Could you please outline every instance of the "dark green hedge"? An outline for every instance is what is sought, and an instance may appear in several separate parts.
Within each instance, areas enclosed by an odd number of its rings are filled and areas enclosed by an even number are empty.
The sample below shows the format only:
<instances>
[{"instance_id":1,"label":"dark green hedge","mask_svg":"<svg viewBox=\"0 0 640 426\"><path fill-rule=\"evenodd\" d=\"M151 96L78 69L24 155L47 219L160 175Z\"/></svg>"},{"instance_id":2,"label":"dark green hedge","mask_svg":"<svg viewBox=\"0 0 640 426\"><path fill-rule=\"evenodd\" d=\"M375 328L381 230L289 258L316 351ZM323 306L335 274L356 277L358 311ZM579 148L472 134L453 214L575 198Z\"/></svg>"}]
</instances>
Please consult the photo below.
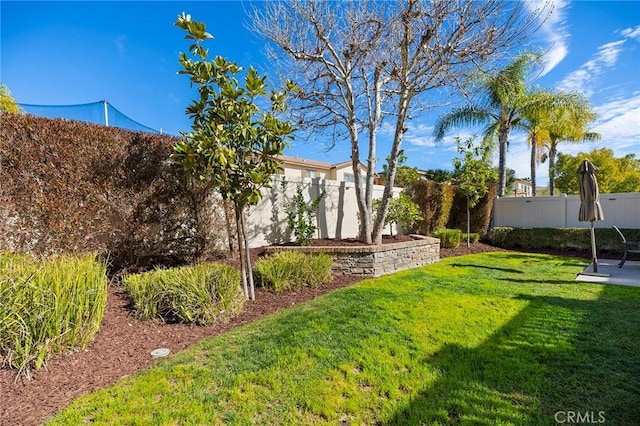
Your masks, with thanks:
<instances>
[{"instance_id":1,"label":"dark green hedge","mask_svg":"<svg viewBox=\"0 0 640 426\"><path fill-rule=\"evenodd\" d=\"M145 259L168 258L173 264L193 260L214 244L213 235L224 235L211 224L216 218L209 191L186 180L184 173L169 160L176 137L128 131L116 128L60 119L49 119L27 115L0 114L0 251L7 250L36 254L101 252L107 254L112 263L121 266L137 264Z\"/></svg>"},{"instance_id":2,"label":"dark green hedge","mask_svg":"<svg viewBox=\"0 0 640 426\"><path fill-rule=\"evenodd\" d=\"M591 247L590 227L581 228L521 228L499 227L493 228L490 234L492 244L499 247L522 249L544 249L590 251ZM597 250L619 253L623 253L623 246L620 238L613 228L595 228L595 234ZM621 229L628 241L640 241L640 229Z\"/></svg>"},{"instance_id":3,"label":"dark green hedge","mask_svg":"<svg viewBox=\"0 0 640 426\"><path fill-rule=\"evenodd\" d=\"M439 183L428 180L416 180L408 190L409 194L412 198L419 206L424 219L417 224L416 228L416 232L425 235L430 235L435 231L439 229L445 228L448 223L454 196L455 190L452 185L445 183Z\"/></svg>"},{"instance_id":4,"label":"dark green hedge","mask_svg":"<svg viewBox=\"0 0 640 426\"><path fill-rule=\"evenodd\" d=\"M477 233L483 236L487 234L490 225L491 213L497 190L497 184L494 183L489 185L487 194L481 199L475 207L470 210L470 228L472 233ZM459 229L466 233L467 229L466 202L466 197L456 192L450 214L449 220L447 224L447 228L455 229Z\"/></svg>"},{"instance_id":5,"label":"dark green hedge","mask_svg":"<svg viewBox=\"0 0 640 426\"><path fill-rule=\"evenodd\" d=\"M424 218L417 226L415 231L424 235L431 235L437 230L445 228L459 229L466 233L467 229L466 206L466 198L456 192L457 186L446 183L440 183L428 180L419 180L414 182L408 191L413 200L419 205ZM490 222L491 212L496 193L497 185L491 184L486 195L471 211L471 232L486 235Z\"/></svg>"}]
</instances>

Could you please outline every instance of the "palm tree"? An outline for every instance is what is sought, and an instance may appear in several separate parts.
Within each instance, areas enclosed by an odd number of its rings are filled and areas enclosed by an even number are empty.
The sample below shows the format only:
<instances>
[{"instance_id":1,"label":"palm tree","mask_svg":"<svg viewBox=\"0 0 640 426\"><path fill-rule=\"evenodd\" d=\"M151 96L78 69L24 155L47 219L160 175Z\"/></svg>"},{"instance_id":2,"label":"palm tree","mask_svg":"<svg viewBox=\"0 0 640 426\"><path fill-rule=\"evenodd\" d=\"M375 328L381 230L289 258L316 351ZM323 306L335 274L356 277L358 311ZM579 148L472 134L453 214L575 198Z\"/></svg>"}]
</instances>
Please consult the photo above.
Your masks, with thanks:
<instances>
[{"instance_id":1,"label":"palm tree","mask_svg":"<svg viewBox=\"0 0 640 426\"><path fill-rule=\"evenodd\" d=\"M559 143L564 141L574 143L600 140L601 136L599 133L586 131L586 127L598 117L593 111L589 100L583 95L576 93L569 93L568 95L571 99L570 105L568 105L554 109L550 116L547 128L549 135L549 140L547 144L549 167L549 175L550 195L553 196L555 187L554 183L555 175L555 160L557 153L557 147Z\"/></svg>"},{"instance_id":2,"label":"palm tree","mask_svg":"<svg viewBox=\"0 0 640 426\"><path fill-rule=\"evenodd\" d=\"M434 133L435 141L441 141L447 131L454 127L469 125L485 125L484 134L485 140L493 140L497 136L499 151L499 159L498 196L504 196L506 171L506 157L508 141L512 126L517 125L521 119L521 110L527 100L526 77L531 67L540 60L540 54L526 53L516 57L512 62L494 74L485 74L480 77L482 99L478 104L459 107L441 117L436 123Z\"/></svg>"},{"instance_id":3,"label":"palm tree","mask_svg":"<svg viewBox=\"0 0 640 426\"><path fill-rule=\"evenodd\" d=\"M521 108L521 120L513 126L528 132L527 141L531 149L530 165L531 169L532 196L536 196L536 168L539 163L544 161L542 150L551 145L552 137L550 129L556 125L558 111L584 111L584 97L573 92L553 91L537 89L528 94ZM555 162L555 151L553 159Z\"/></svg>"}]
</instances>

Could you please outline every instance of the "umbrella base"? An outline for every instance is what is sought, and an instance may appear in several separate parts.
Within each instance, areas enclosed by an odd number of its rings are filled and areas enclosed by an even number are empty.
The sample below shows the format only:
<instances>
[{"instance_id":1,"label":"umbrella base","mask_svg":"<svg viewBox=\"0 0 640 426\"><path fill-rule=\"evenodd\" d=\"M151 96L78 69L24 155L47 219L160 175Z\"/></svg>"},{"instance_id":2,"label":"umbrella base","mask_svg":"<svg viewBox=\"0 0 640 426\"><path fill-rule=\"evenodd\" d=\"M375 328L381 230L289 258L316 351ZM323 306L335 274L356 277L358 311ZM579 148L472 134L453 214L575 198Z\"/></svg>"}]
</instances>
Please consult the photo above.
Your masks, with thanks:
<instances>
[{"instance_id":1,"label":"umbrella base","mask_svg":"<svg viewBox=\"0 0 640 426\"><path fill-rule=\"evenodd\" d=\"M600 277L610 277L610 274L602 273L598 273L598 266L597 259L594 258L590 264L585 270L578 274L579 275L593 276Z\"/></svg>"},{"instance_id":2,"label":"umbrella base","mask_svg":"<svg viewBox=\"0 0 640 426\"><path fill-rule=\"evenodd\" d=\"M610 277L610 274L599 273L591 272L583 272L576 275L594 276L599 277Z\"/></svg>"}]
</instances>

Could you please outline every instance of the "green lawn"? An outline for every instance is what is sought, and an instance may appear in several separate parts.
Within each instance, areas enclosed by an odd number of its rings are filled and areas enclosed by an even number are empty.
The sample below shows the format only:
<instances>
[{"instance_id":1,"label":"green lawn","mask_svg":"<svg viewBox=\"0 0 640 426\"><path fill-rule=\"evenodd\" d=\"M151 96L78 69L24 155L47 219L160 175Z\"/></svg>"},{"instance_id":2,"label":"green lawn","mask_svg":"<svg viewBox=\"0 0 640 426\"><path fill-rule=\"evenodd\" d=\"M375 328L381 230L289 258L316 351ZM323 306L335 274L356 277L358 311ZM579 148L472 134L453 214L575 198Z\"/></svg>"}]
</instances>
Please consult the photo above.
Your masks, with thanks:
<instances>
[{"instance_id":1,"label":"green lawn","mask_svg":"<svg viewBox=\"0 0 640 426\"><path fill-rule=\"evenodd\" d=\"M445 259L432 265L376 279L367 280L203 342L109 388L79 399L53 419L52 424L100 423L105 424L354 424L358 425L481 424L549 425L565 420L569 411L614 425L640 425L640 288L593 285L573 281L586 262L579 259L515 253L487 253Z\"/></svg>"}]
</instances>

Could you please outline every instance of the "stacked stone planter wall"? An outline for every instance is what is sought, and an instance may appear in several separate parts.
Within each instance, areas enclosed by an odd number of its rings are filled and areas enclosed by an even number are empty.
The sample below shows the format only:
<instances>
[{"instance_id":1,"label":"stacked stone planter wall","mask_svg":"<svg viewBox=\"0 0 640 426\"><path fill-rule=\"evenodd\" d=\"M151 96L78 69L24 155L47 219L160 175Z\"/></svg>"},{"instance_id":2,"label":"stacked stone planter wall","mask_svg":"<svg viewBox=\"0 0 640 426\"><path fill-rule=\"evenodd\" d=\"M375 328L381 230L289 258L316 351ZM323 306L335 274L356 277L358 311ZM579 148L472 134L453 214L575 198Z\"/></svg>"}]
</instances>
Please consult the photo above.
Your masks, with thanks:
<instances>
[{"instance_id":1,"label":"stacked stone planter wall","mask_svg":"<svg viewBox=\"0 0 640 426\"><path fill-rule=\"evenodd\" d=\"M435 238L417 235L412 235L413 240L405 242L370 246L328 246L324 247L320 246L307 247L275 246L266 247L267 253L272 252L291 250L298 250L308 253L325 253L331 255L334 260L332 269L334 273L344 275L356 275L366 277L377 277L398 271L417 267L439 261L440 240Z\"/></svg>"}]
</instances>

